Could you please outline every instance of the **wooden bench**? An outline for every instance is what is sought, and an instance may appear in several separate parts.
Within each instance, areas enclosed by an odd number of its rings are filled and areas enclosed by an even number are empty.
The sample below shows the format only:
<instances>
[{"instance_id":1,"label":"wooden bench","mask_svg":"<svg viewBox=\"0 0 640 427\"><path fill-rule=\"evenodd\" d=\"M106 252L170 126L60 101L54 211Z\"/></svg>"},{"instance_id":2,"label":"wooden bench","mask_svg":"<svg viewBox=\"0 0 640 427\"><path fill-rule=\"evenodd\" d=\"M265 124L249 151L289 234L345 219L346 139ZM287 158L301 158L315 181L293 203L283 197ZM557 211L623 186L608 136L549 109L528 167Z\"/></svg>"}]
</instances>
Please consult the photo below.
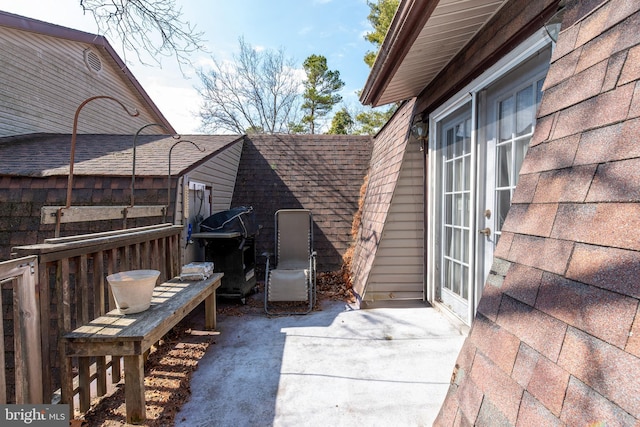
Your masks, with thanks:
<instances>
[{"instance_id":1,"label":"wooden bench","mask_svg":"<svg viewBox=\"0 0 640 427\"><path fill-rule=\"evenodd\" d=\"M124 356L126 419L127 423L142 423L145 419L144 354L153 344L157 342L200 303L205 300L205 329L216 329L216 289L220 286L223 273L214 273L210 278L200 281L182 282L176 278L155 287L150 309L139 313L124 315L114 310L63 336L67 367L67 372L71 372L71 357L82 358L96 356ZM64 402L70 404L70 411L73 416L73 378L63 378L62 393ZM80 383L80 393L89 393L89 384Z\"/></svg>"}]
</instances>

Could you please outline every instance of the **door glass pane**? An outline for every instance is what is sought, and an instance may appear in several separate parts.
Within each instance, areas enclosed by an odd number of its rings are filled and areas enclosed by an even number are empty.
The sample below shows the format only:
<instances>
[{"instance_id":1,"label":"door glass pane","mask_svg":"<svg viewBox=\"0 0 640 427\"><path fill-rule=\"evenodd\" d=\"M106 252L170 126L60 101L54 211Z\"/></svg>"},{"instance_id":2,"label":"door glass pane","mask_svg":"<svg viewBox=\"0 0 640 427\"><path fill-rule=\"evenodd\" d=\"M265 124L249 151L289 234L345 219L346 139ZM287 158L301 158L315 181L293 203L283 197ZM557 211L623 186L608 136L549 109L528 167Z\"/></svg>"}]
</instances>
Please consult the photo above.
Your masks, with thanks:
<instances>
[{"instance_id":1,"label":"door glass pane","mask_svg":"<svg viewBox=\"0 0 640 427\"><path fill-rule=\"evenodd\" d=\"M461 276L462 283L467 283L469 278L469 268L463 265L462 270L462 278ZM462 296L464 299L468 299L469 295L468 294L468 287L466 286L462 286Z\"/></svg>"},{"instance_id":2,"label":"door glass pane","mask_svg":"<svg viewBox=\"0 0 640 427\"><path fill-rule=\"evenodd\" d=\"M505 187L509 187L511 185L510 166L512 165L511 156L511 144L507 143L507 144L498 146L497 148L496 171L497 187L501 188Z\"/></svg>"},{"instance_id":3,"label":"door glass pane","mask_svg":"<svg viewBox=\"0 0 640 427\"><path fill-rule=\"evenodd\" d=\"M452 288L453 276L453 263L449 260L444 258L443 263L444 266L443 271L443 281L442 286L447 289L451 290Z\"/></svg>"},{"instance_id":4,"label":"door glass pane","mask_svg":"<svg viewBox=\"0 0 640 427\"><path fill-rule=\"evenodd\" d=\"M463 185L464 183L463 190L465 191L469 191L470 189L471 181L470 170L471 170L469 162L471 160L467 157L466 156L463 160L463 171L464 175L463 180Z\"/></svg>"},{"instance_id":5,"label":"door glass pane","mask_svg":"<svg viewBox=\"0 0 640 427\"><path fill-rule=\"evenodd\" d=\"M459 295L460 293L460 275L461 271L460 266L456 263L451 262L452 270L452 277L451 290L455 293Z\"/></svg>"},{"instance_id":6,"label":"door glass pane","mask_svg":"<svg viewBox=\"0 0 640 427\"><path fill-rule=\"evenodd\" d=\"M464 148L464 152L466 153L470 153L471 151L471 145L470 147L471 141L471 120L467 119L464 126L465 130L465 136L464 141L465 143Z\"/></svg>"},{"instance_id":7,"label":"door glass pane","mask_svg":"<svg viewBox=\"0 0 640 427\"><path fill-rule=\"evenodd\" d=\"M454 152L456 157L458 157L462 155L464 151L465 147L464 142L464 135L465 133L463 124L459 124L455 126L455 148Z\"/></svg>"},{"instance_id":8,"label":"door glass pane","mask_svg":"<svg viewBox=\"0 0 640 427\"><path fill-rule=\"evenodd\" d=\"M447 151L446 156L447 160L453 158L454 140L453 138L454 132L453 128L446 131L446 142L445 140Z\"/></svg>"},{"instance_id":9,"label":"door glass pane","mask_svg":"<svg viewBox=\"0 0 640 427\"><path fill-rule=\"evenodd\" d=\"M459 260L461 257L462 250L461 249L462 244L461 239L461 233L459 229L453 229L452 250L453 248L451 255L455 260Z\"/></svg>"},{"instance_id":10,"label":"door glass pane","mask_svg":"<svg viewBox=\"0 0 640 427\"><path fill-rule=\"evenodd\" d=\"M530 134L532 133L533 121L533 101L534 97L533 90L533 86L528 86L528 87L518 92L516 96L516 136L520 136Z\"/></svg>"},{"instance_id":11,"label":"door glass pane","mask_svg":"<svg viewBox=\"0 0 640 427\"><path fill-rule=\"evenodd\" d=\"M452 229L449 227L445 227L445 240L444 251L445 255L451 257L452 253Z\"/></svg>"},{"instance_id":12,"label":"door glass pane","mask_svg":"<svg viewBox=\"0 0 640 427\"><path fill-rule=\"evenodd\" d=\"M445 215L444 220L446 224L452 224L453 222L453 217L452 210L453 204L452 195L446 195L445 197L445 201L444 205Z\"/></svg>"},{"instance_id":13,"label":"door glass pane","mask_svg":"<svg viewBox=\"0 0 640 427\"><path fill-rule=\"evenodd\" d=\"M495 186L494 207L496 213L495 232L495 245L498 239L510 206L510 202L518 180L518 175L528 148L535 124L535 114L541 98L542 79L532 81L527 85L516 90L511 97L498 102L499 119L497 129L499 136L495 154L496 158L495 172L496 176Z\"/></svg>"},{"instance_id":14,"label":"door glass pane","mask_svg":"<svg viewBox=\"0 0 640 427\"><path fill-rule=\"evenodd\" d=\"M469 252L468 248L469 244L469 230L463 230L462 233L462 259L464 263L468 263L469 261Z\"/></svg>"},{"instance_id":15,"label":"door glass pane","mask_svg":"<svg viewBox=\"0 0 640 427\"><path fill-rule=\"evenodd\" d=\"M469 227L469 223L471 220L471 196L467 193L466 193L462 195L463 200L462 203L462 210L463 208L462 215L463 219L462 224L465 227Z\"/></svg>"},{"instance_id":16,"label":"door glass pane","mask_svg":"<svg viewBox=\"0 0 640 427\"><path fill-rule=\"evenodd\" d=\"M511 189L507 189L503 190L496 190L496 232L501 232L503 224L508 212L510 206L511 194Z\"/></svg>"},{"instance_id":17,"label":"door glass pane","mask_svg":"<svg viewBox=\"0 0 640 427\"><path fill-rule=\"evenodd\" d=\"M541 101L542 95L542 88L544 81L544 79L540 79L536 84L536 104L539 105Z\"/></svg>"},{"instance_id":18,"label":"door glass pane","mask_svg":"<svg viewBox=\"0 0 640 427\"><path fill-rule=\"evenodd\" d=\"M516 145L515 160L514 158L515 166L514 171L515 171L519 171L521 167L528 148L531 137L527 137L519 140L514 144ZM517 186L518 178L518 173L516 172L514 178L514 182Z\"/></svg>"},{"instance_id":19,"label":"door glass pane","mask_svg":"<svg viewBox=\"0 0 640 427\"><path fill-rule=\"evenodd\" d=\"M461 191L463 187L463 170L462 165L463 159L461 158L457 158L459 159L454 160L454 187L453 191Z\"/></svg>"},{"instance_id":20,"label":"door glass pane","mask_svg":"<svg viewBox=\"0 0 640 427\"><path fill-rule=\"evenodd\" d=\"M454 196L455 204L454 219L453 224L457 226L461 226L462 224L464 213L463 199L463 195L461 194L457 194Z\"/></svg>"},{"instance_id":21,"label":"door glass pane","mask_svg":"<svg viewBox=\"0 0 640 427\"><path fill-rule=\"evenodd\" d=\"M445 191L448 192L452 192L453 190L453 168L451 163L447 161L444 165L445 173Z\"/></svg>"},{"instance_id":22,"label":"door glass pane","mask_svg":"<svg viewBox=\"0 0 640 427\"><path fill-rule=\"evenodd\" d=\"M512 117L513 111L513 98L509 98L499 103L499 141L504 141L512 139L513 129Z\"/></svg>"}]
</instances>

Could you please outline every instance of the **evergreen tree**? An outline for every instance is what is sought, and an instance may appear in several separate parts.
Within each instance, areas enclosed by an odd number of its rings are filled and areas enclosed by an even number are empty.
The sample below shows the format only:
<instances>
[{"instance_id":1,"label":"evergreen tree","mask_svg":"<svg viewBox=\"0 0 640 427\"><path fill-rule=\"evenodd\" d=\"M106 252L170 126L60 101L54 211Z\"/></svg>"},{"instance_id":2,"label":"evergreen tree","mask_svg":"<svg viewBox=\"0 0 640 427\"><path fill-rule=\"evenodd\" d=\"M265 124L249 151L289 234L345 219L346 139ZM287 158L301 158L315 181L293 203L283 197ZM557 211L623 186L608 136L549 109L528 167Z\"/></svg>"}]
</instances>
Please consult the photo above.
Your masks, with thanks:
<instances>
[{"instance_id":1,"label":"evergreen tree","mask_svg":"<svg viewBox=\"0 0 640 427\"><path fill-rule=\"evenodd\" d=\"M374 29L365 35L365 39L375 45L376 50L367 52L364 57L364 62L371 68L375 61L378 51L383 43L399 4L399 0L380 0L372 1L368 0L367 3L370 9L370 13L367 18ZM395 104L384 110L376 109L368 111L363 111L356 115L356 120L360 127L357 133L368 134L374 134L381 129L397 109L397 105Z\"/></svg>"},{"instance_id":2,"label":"evergreen tree","mask_svg":"<svg viewBox=\"0 0 640 427\"><path fill-rule=\"evenodd\" d=\"M348 111L346 107L344 107L336 113L333 118L331 124L328 134L351 134L355 123L351 115Z\"/></svg>"},{"instance_id":3,"label":"evergreen tree","mask_svg":"<svg viewBox=\"0 0 640 427\"><path fill-rule=\"evenodd\" d=\"M363 111L356 115L356 120L360 127L357 131L358 134L367 134L372 135L378 132L391 117L397 108L395 104L384 110L377 110Z\"/></svg>"},{"instance_id":4,"label":"evergreen tree","mask_svg":"<svg viewBox=\"0 0 640 427\"><path fill-rule=\"evenodd\" d=\"M340 75L339 71L328 70L326 58L324 56L315 54L310 56L304 61L303 66L307 78L304 84L303 103L301 107L305 115L302 117L302 124L307 127L310 133L314 134L321 121L342 98L337 92L344 87L344 82L340 79Z\"/></svg>"},{"instance_id":5,"label":"evergreen tree","mask_svg":"<svg viewBox=\"0 0 640 427\"><path fill-rule=\"evenodd\" d=\"M399 0L378 0L376 1L367 1L367 3L370 8L370 13L367 18L373 26L373 31L364 35L365 39L375 45L377 51L368 51L365 55L364 60L370 68L373 66L377 53L383 42L389 27L392 21L399 4Z\"/></svg>"}]
</instances>

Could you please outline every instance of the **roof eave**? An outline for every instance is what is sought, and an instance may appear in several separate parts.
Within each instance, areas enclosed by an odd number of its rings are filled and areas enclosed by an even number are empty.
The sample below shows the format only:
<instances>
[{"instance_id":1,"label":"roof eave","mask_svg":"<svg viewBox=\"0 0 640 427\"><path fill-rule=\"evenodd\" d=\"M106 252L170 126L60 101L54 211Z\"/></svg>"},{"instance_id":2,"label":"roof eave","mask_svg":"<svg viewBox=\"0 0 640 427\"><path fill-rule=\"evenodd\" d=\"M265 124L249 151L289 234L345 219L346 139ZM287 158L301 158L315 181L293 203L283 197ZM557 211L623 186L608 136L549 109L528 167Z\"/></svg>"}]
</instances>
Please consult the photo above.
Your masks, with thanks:
<instances>
[{"instance_id":1,"label":"roof eave","mask_svg":"<svg viewBox=\"0 0 640 427\"><path fill-rule=\"evenodd\" d=\"M376 107L382 104L379 103L382 94L418 36L438 4L440 0L401 0L383 43L377 55L360 97L361 104Z\"/></svg>"}]
</instances>

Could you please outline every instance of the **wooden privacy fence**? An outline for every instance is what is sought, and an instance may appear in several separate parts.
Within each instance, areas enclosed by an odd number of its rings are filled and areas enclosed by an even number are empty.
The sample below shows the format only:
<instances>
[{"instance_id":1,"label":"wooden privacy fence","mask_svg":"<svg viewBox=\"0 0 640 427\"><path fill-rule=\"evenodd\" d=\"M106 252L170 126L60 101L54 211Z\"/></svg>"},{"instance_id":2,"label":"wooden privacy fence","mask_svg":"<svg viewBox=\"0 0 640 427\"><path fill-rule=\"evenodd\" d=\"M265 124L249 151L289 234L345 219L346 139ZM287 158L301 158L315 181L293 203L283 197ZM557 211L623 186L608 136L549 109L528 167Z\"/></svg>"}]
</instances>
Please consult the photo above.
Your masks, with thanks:
<instances>
[{"instance_id":1,"label":"wooden privacy fence","mask_svg":"<svg viewBox=\"0 0 640 427\"><path fill-rule=\"evenodd\" d=\"M112 273L135 269L153 269L161 271L159 282L167 281L179 274L181 251L179 240L182 226L164 224L153 226L101 233L50 239L41 244L12 248L17 257L37 256L35 293L32 298L35 302L39 321L29 327L37 330L41 347L41 388L39 401L30 403L51 402L54 392L60 388L62 376L69 376L77 372L78 384L84 388L95 381L96 396L104 395L107 390L107 371L110 367L113 383L120 381L120 360L101 357L82 361L73 368L75 372L66 372L65 356L60 338L64 334L115 308L115 304L108 287L105 277ZM80 410L87 411L90 404L87 393L80 393ZM74 386L73 395L77 394L78 387ZM29 357L35 356L39 352L31 352Z\"/></svg>"}]
</instances>

